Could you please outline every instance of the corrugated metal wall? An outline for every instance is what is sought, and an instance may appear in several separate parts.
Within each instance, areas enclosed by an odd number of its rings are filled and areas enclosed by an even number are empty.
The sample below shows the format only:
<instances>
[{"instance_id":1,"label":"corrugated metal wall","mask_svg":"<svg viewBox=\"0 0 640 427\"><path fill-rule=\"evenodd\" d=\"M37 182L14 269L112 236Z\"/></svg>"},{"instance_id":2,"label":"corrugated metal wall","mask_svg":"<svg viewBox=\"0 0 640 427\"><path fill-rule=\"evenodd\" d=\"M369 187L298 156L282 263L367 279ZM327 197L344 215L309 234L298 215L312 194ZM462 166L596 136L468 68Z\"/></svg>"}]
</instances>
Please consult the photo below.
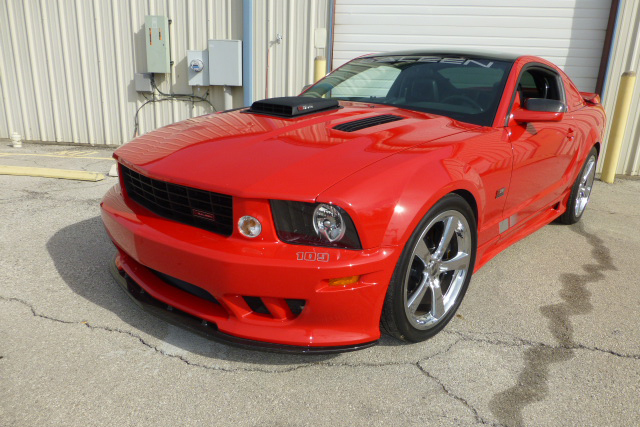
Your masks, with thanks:
<instances>
[{"instance_id":1,"label":"corrugated metal wall","mask_svg":"<svg viewBox=\"0 0 640 427\"><path fill-rule=\"evenodd\" d=\"M529 54L543 57L563 68L583 91L593 91L596 83L611 1L607 0L539 0L532 2L505 0L453 0L444 2L440 0L337 0L334 53L334 68L350 59L368 53L421 48L436 49L458 48L468 50L488 50L517 54Z\"/></svg>"},{"instance_id":2,"label":"corrugated metal wall","mask_svg":"<svg viewBox=\"0 0 640 427\"><path fill-rule=\"evenodd\" d=\"M134 132L134 114L146 99L135 91L133 83L134 73L146 71L144 31L144 15L167 15L171 20L171 55L175 63L172 74L155 76L159 89L166 93L204 95L220 110L223 106L222 87L194 88L187 85L186 50L205 50L209 39L242 39L242 1L238 0L23 0L2 0L0 6L0 138L8 138L11 132L18 131L25 140L118 145L130 141ZM313 36L315 28L327 26L328 0L261 0L254 2L254 99L264 98L266 71L266 49L268 41L275 40L277 33L283 34L282 44L271 46L269 97L297 94L303 85L311 82L313 70ZM210 112L208 104L177 101L164 101L146 105L139 114L140 133L180 120ZM233 88L233 106L243 106L242 88Z\"/></svg>"},{"instance_id":3,"label":"corrugated metal wall","mask_svg":"<svg viewBox=\"0 0 640 427\"><path fill-rule=\"evenodd\" d=\"M603 103L607 112L609 129L613 114L617 94L620 83L620 76L626 71L640 72L640 0L625 0L620 2L618 17L618 23L612 49L605 87ZM617 174L634 175L640 175L640 80L637 80L635 88L617 170Z\"/></svg>"},{"instance_id":4,"label":"corrugated metal wall","mask_svg":"<svg viewBox=\"0 0 640 427\"><path fill-rule=\"evenodd\" d=\"M304 85L313 83L314 59L318 55L326 56L325 49L315 49L315 28L327 28L328 24L329 0L261 0L255 2L254 19L254 99L259 99L283 96L292 96L300 93ZM281 43L277 43L277 34L283 35ZM268 77L267 79L267 56L269 60Z\"/></svg>"}]
</instances>

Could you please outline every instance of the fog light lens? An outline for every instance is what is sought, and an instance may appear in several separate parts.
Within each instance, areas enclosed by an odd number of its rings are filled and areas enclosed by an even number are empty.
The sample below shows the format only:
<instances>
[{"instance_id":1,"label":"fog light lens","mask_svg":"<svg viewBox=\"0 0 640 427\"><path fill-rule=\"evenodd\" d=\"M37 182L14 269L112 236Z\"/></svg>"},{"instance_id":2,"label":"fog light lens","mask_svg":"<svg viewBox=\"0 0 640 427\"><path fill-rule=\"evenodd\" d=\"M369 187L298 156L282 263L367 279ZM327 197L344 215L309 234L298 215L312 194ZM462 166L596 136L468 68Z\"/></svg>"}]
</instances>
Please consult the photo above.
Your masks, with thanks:
<instances>
[{"instance_id":1,"label":"fog light lens","mask_svg":"<svg viewBox=\"0 0 640 427\"><path fill-rule=\"evenodd\" d=\"M250 238L254 238L261 234L262 229L261 224L257 218L250 216L243 216L238 223L238 228L241 233L246 236Z\"/></svg>"},{"instance_id":2,"label":"fog light lens","mask_svg":"<svg viewBox=\"0 0 640 427\"><path fill-rule=\"evenodd\" d=\"M360 276L351 276L347 277L334 279L330 279L329 281L329 285L332 286L345 286L356 283L359 280Z\"/></svg>"}]
</instances>

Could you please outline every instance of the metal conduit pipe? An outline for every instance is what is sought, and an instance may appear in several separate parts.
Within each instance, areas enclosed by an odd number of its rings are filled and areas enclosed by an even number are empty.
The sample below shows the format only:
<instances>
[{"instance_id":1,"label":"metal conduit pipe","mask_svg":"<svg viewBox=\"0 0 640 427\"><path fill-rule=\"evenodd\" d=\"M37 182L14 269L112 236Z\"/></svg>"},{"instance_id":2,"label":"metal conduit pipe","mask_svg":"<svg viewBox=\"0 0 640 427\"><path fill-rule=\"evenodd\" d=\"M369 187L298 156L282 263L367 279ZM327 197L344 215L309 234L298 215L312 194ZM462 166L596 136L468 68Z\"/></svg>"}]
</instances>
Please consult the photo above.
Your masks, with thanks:
<instances>
[{"instance_id":1,"label":"metal conduit pipe","mask_svg":"<svg viewBox=\"0 0 640 427\"><path fill-rule=\"evenodd\" d=\"M327 47L325 54L326 58L328 59L326 63L326 75L332 71L333 63L333 49L334 35L335 13L335 0L329 0L329 17L328 34L329 32Z\"/></svg>"},{"instance_id":2,"label":"metal conduit pipe","mask_svg":"<svg viewBox=\"0 0 640 427\"><path fill-rule=\"evenodd\" d=\"M253 12L253 0L243 0L243 41L242 45L243 49L242 57L243 67L243 74L242 78L243 88L243 105L248 106L252 104L253 100Z\"/></svg>"},{"instance_id":3,"label":"metal conduit pipe","mask_svg":"<svg viewBox=\"0 0 640 427\"><path fill-rule=\"evenodd\" d=\"M233 99L232 88L229 86L225 86L223 87L224 97L224 109L225 111L229 110L233 108Z\"/></svg>"}]
</instances>

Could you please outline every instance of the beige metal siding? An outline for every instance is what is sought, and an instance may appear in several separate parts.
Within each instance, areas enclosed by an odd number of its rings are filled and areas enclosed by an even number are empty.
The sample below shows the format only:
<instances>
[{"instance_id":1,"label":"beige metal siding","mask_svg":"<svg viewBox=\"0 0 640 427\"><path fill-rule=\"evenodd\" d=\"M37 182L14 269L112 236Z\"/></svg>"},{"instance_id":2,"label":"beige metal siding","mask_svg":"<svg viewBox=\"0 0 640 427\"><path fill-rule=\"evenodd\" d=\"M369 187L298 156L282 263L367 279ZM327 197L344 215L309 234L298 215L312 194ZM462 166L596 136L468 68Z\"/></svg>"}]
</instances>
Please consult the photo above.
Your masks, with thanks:
<instances>
[{"instance_id":1,"label":"beige metal siding","mask_svg":"<svg viewBox=\"0 0 640 427\"><path fill-rule=\"evenodd\" d=\"M325 49L315 49L314 33L316 28L327 28L328 22L329 0L261 0L254 3L254 99L297 95L306 84L313 83L314 58L319 55L326 56ZM277 43L277 34L283 35L281 43ZM267 74L267 55L269 59L269 70Z\"/></svg>"},{"instance_id":2,"label":"beige metal siding","mask_svg":"<svg viewBox=\"0 0 640 427\"><path fill-rule=\"evenodd\" d=\"M11 132L18 131L25 140L120 145L133 137L135 112L146 99L135 91L133 81L134 73L146 71L144 15L166 15L172 20L170 45L172 58L175 62L170 75L155 74L159 89L166 93L206 95L219 111L223 108L224 98L222 87L194 88L187 85L186 50L206 50L208 39L242 39L242 0L237 0L1 0L0 8L0 138L8 138ZM272 47L269 96L296 95L303 85L311 82L315 52L312 39L315 28L327 26L328 0L297 1L293 0L254 0L254 99L264 98L265 66L267 40L274 40L276 32L284 35L282 44ZM179 101L164 101L146 105L139 114L140 134L167 124L212 111L208 104ZM233 88L233 103L235 107L243 106L243 88Z\"/></svg>"},{"instance_id":3,"label":"beige metal siding","mask_svg":"<svg viewBox=\"0 0 640 427\"><path fill-rule=\"evenodd\" d=\"M640 0L626 0L620 2L616 34L612 48L611 55L604 92L603 104L607 113L609 129L611 123L621 76L626 71L640 72ZM640 81L637 81L632 99L632 102L621 150L620 158L616 172L620 174L631 175L640 175Z\"/></svg>"},{"instance_id":4,"label":"beige metal siding","mask_svg":"<svg viewBox=\"0 0 640 427\"><path fill-rule=\"evenodd\" d=\"M482 2L475 0L457 0L444 2L439 0L400 0L392 2L385 0L337 0L334 53L334 68L354 57L368 53L419 48L436 49L458 48L468 50L486 50L517 54L530 54L543 57L562 67L572 78L581 90L591 90L595 87L611 0L540 0L533 2L515 2L511 0L493 0Z\"/></svg>"}]
</instances>

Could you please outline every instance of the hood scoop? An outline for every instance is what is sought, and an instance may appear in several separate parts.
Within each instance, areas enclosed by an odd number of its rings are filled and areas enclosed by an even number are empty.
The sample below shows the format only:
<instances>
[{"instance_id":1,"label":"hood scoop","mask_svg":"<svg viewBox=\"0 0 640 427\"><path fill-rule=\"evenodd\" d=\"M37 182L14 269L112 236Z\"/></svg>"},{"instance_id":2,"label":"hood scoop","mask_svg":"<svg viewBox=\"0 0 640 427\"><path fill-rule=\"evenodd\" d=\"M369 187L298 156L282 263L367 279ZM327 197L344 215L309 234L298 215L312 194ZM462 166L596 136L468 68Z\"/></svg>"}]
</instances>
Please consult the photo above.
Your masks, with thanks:
<instances>
[{"instance_id":1,"label":"hood scoop","mask_svg":"<svg viewBox=\"0 0 640 427\"><path fill-rule=\"evenodd\" d=\"M291 118L327 110L340 108L338 101L334 99L328 99L309 97L296 96L292 97L286 97L272 98L254 102L248 110L244 112L266 115Z\"/></svg>"},{"instance_id":2,"label":"hood scoop","mask_svg":"<svg viewBox=\"0 0 640 427\"><path fill-rule=\"evenodd\" d=\"M333 129L334 129L346 132L353 132L370 127L392 122L404 119L404 117L388 114L390 115L381 115L357 120L336 125Z\"/></svg>"}]
</instances>

